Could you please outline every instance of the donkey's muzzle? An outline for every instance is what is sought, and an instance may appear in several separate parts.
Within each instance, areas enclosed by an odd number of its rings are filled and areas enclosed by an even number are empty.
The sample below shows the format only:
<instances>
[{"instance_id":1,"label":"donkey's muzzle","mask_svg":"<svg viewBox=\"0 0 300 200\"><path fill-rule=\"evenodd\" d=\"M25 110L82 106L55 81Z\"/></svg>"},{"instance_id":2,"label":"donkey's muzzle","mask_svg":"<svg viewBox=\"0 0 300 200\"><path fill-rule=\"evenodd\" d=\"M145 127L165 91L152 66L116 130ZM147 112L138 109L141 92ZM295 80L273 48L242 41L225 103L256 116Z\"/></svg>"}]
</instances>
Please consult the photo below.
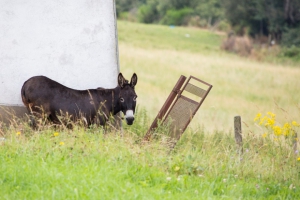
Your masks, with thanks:
<instances>
[{"instance_id":1,"label":"donkey's muzzle","mask_svg":"<svg viewBox=\"0 0 300 200\"><path fill-rule=\"evenodd\" d=\"M134 120L134 117L133 110L127 110L126 113L125 118L128 125L132 125Z\"/></svg>"},{"instance_id":2,"label":"donkey's muzzle","mask_svg":"<svg viewBox=\"0 0 300 200\"><path fill-rule=\"evenodd\" d=\"M126 118L127 125L132 125L134 120L134 117L130 117Z\"/></svg>"}]
</instances>

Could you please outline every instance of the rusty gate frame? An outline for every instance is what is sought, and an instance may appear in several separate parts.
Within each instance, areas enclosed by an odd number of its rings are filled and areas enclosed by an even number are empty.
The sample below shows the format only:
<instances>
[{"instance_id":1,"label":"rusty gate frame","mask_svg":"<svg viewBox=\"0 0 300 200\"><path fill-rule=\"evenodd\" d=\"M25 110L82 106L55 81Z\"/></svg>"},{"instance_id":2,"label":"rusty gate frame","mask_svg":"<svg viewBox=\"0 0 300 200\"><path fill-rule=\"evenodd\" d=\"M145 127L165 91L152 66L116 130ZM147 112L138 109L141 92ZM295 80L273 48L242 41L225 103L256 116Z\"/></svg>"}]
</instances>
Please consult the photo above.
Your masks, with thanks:
<instances>
[{"instance_id":1,"label":"rusty gate frame","mask_svg":"<svg viewBox=\"0 0 300 200\"><path fill-rule=\"evenodd\" d=\"M145 141L149 141L152 135L153 131L158 127L158 123L159 121L163 123L165 123L174 107L179 99L183 98L184 100L194 104L197 105L194 111L189 118L182 129L178 130L177 130L179 134L176 139L175 137L174 139L179 140L181 136L184 132L191 121L202 104L206 98L212 87L212 85L208 83L193 76L190 76L188 80L186 82L186 77L182 75L181 75L170 94L154 120L152 124L148 130L144 138ZM197 102L181 94L185 91L189 92L201 98L200 102ZM199 89L203 92L204 91L203 95L200 96L190 91L186 90L188 85L188 84L197 89ZM206 90L203 89L190 83L189 83L191 79L195 80L203 84L208 86L208 89ZM182 89L182 86L185 81L185 84Z\"/></svg>"}]
</instances>

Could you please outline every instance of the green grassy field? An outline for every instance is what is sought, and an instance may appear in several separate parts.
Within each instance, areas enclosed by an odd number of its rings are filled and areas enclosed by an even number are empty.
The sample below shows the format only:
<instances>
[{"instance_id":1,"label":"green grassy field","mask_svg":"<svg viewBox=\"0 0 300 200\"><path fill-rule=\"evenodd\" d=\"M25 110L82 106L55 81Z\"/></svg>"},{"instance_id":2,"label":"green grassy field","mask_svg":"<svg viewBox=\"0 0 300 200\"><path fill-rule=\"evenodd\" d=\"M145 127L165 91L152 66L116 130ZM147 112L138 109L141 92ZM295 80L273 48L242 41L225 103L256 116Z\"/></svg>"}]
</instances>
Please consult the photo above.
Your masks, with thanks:
<instances>
[{"instance_id":1,"label":"green grassy field","mask_svg":"<svg viewBox=\"0 0 300 200\"><path fill-rule=\"evenodd\" d=\"M138 24L119 21L118 26L121 73L126 77L130 77L134 71L139 76L136 90L138 97L138 110L134 126L125 125L122 134L113 130L105 132L99 127L84 128L76 125L72 131L63 127L55 129L46 124L34 132L25 122L15 119L13 124L7 128L1 126L0 133L4 139L0 140L0 199L300 199L300 165L299 156L292 147L295 138L290 136L275 136L271 129L252 121L259 111L264 115L270 111L276 114L277 125L283 126L286 122L299 121L300 94L296 91L300 86L300 68L278 64L262 63L223 52L219 48L223 35L197 29ZM173 151L169 151L167 137L164 127L158 130L154 139L148 143L143 143L142 138L176 82L180 75L195 76L212 84L213 88L184 135ZM243 139L244 155L237 154L233 133L233 117L241 114L243 122ZM294 123L293 130L299 132L299 126Z\"/></svg>"},{"instance_id":2,"label":"green grassy field","mask_svg":"<svg viewBox=\"0 0 300 200\"><path fill-rule=\"evenodd\" d=\"M154 117L161 107L180 76L181 75L188 77L192 75L201 79L213 85L212 89L192 124L203 124L208 131L221 130L228 130L232 128L233 124L233 117L241 114L242 120L251 128L248 130L246 125L244 131L254 130L253 123L254 116L259 112L265 113L269 111L277 113L279 120L296 120L300 121L299 111L300 101L300 95L297 91L300 86L300 69L280 64L263 63L223 52L219 47L224 36L215 34L204 30L189 28L170 28L166 26L161 26L137 24L126 22L120 22L118 26L120 38L119 43L121 71L128 77L135 71L140 79L136 89L139 97L138 98L139 105L147 109L149 116ZM189 38L185 38L185 34L190 34Z\"/></svg>"}]
</instances>

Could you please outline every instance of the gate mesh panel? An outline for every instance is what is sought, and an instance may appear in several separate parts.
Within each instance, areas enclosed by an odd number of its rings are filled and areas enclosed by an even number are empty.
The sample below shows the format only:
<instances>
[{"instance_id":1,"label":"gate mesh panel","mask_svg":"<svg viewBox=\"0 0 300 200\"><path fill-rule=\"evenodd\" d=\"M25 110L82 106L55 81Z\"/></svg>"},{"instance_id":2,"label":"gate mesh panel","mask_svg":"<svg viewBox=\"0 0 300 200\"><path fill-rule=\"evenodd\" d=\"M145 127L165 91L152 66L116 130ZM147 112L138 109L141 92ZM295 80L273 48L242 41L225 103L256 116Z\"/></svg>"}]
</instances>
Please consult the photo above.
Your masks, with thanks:
<instances>
[{"instance_id":1,"label":"gate mesh panel","mask_svg":"<svg viewBox=\"0 0 300 200\"><path fill-rule=\"evenodd\" d=\"M193 94L202 98L203 98L206 93L206 90L205 90L194 85L190 83L188 83L185 88L184 90L189 92Z\"/></svg>"},{"instance_id":2,"label":"gate mesh panel","mask_svg":"<svg viewBox=\"0 0 300 200\"><path fill-rule=\"evenodd\" d=\"M183 97L179 97L177 101L172 109L169 114L169 116L168 123L170 123L171 137L175 138L179 138L181 136L180 135L185 128L189 120L192 119L193 116L192 116L195 111L196 111L198 104L187 100L187 99ZM171 123L169 120L172 120Z\"/></svg>"}]
</instances>

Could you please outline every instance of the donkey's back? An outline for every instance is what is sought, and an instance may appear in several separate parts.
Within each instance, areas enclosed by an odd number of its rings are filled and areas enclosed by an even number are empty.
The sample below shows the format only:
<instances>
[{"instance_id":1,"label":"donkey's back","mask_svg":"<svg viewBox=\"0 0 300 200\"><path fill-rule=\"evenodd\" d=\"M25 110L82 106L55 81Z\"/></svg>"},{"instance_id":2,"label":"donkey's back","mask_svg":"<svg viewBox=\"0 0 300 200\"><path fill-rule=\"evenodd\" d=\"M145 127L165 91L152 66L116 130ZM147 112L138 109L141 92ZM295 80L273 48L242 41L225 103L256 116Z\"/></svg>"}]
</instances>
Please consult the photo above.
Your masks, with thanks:
<instances>
[{"instance_id":1,"label":"donkey's back","mask_svg":"<svg viewBox=\"0 0 300 200\"><path fill-rule=\"evenodd\" d=\"M90 124L91 120L95 117L97 108L95 110L95 105L94 101L90 103L90 99L98 98L93 90L77 90L69 88L51 79L44 76L36 76L27 80L23 85L21 92L22 100L24 104L27 108L29 112L35 115L40 114L46 115L46 117L55 122L59 122L57 115L60 112L66 114L66 113L73 118L80 118L82 114Z\"/></svg>"}]
</instances>

